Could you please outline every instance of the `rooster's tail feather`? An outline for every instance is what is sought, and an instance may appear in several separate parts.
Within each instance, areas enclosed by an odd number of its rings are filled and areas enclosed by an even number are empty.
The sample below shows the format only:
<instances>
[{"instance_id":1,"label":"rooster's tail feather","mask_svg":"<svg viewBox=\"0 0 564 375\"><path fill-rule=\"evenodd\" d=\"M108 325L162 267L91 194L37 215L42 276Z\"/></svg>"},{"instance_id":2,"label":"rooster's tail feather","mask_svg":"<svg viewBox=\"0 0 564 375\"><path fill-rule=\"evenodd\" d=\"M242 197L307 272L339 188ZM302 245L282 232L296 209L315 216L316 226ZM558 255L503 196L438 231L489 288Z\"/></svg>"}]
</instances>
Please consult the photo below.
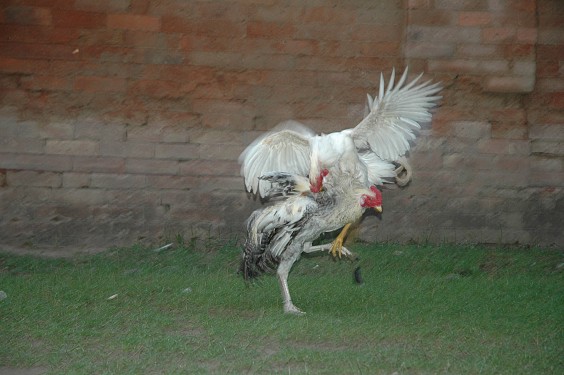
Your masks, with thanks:
<instances>
[{"instance_id":1,"label":"rooster's tail feather","mask_svg":"<svg viewBox=\"0 0 564 375\"><path fill-rule=\"evenodd\" d=\"M247 234L245 243L243 247L242 257L240 267L240 271L246 280L255 278L265 273L269 273L275 271L280 261L279 257L267 250L268 244L272 237L272 233L258 233L257 225L256 221L260 219L263 210L256 210L249 218L247 222Z\"/></svg>"}]
</instances>

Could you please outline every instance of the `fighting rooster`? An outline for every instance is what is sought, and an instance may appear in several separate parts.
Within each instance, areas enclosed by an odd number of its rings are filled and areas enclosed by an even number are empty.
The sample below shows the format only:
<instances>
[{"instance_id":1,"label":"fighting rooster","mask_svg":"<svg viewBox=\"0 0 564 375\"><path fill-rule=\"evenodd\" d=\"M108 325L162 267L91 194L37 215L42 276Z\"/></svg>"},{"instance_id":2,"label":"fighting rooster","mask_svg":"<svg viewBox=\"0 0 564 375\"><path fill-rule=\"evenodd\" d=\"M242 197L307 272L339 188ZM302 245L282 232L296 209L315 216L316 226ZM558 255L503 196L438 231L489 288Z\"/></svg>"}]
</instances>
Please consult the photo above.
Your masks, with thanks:
<instances>
[{"instance_id":1,"label":"fighting rooster","mask_svg":"<svg viewBox=\"0 0 564 375\"><path fill-rule=\"evenodd\" d=\"M258 276L262 273L276 270L282 294L285 313L294 314L304 313L292 303L287 280L291 267L300 257L303 252L307 253L331 250L331 244L313 246L312 244L322 233L336 230L348 223L358 220L366 208L374 208L378 213L382 211L382 195L376 187L366 188L357 177L337 169L328 175L324 169L322 173L325 187L321 192L314 193L309 190L307 178L286 173L270 173L259 178L271 182L273 187L264 194L270 198L282 197L273 204L254 211L247 221L247 234L241 265L241 271L246 279ZM349 251L343 246L342 250L345 255L350 255ZM385 170L384 175L390 172Z\"/></svg>"},{"instance_id":2,"label":"fighting rooster","mask_svg":"<svg viewBox=\"0 0 564 375\"><path fill-rule=\"evenodd\" d=\"M378 97L372 98L369 94L366 116L356 127L328 134L317 135L304 125L292 121L284 123L257 139L244 150L239 159L247 191L263 197L267 196L271 184L259 177L274 171L285 172L301 176L309 176L309 191L314 194L321 192L324 187L323 182L327 171L330 176L350 176L358 186L368 189L372 186L383 184L378 171L389 170L391 163L400 160L410 148L410 141L415 140L415 131L420 128L420 122L430 122L431 116L429 111L440 97L436 95L440 89L438 82L432 85L430 81L418 84L421 75L407 84L407 68L396 85L394 70L387 87L381 74ZM351 223L349 221L335 241L331 250L332 256L341 255L342 241Z\"/></svg>"}]
</instances>

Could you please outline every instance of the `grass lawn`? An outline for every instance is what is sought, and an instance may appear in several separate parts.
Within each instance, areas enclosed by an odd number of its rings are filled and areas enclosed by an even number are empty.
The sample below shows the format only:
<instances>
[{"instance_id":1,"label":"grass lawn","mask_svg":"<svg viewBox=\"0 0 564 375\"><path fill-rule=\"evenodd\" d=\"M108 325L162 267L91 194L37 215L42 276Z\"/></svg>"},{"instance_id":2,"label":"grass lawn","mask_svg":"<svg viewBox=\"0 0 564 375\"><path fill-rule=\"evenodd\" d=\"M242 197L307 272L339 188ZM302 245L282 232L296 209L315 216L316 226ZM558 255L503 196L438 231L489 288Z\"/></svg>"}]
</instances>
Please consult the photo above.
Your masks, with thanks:
<instances>
[{"instance_id":1,"label":"grass lawn","mask_svg":"<svg viewBox=\"0 0 564 375\"><path fill-rule=\"evenodd\" d=\"M156 374L205 373L364 374L564 374L564 251L540 249L502 249L462 246L406 246L383 244L350 246L361 258L357 261L332 261L327 255L304 258L293 268L289 281L294 303L308 313L304 316L283 315L280 294L275 276L267 275L252 285L246 285L237 273L239 248L225 244L196 250L186 245L158 252L139 247L111 250L99 255L69 259L46 259L0 254L0 289L8 296L0 302L0 370L13 371L18 368L32 368L52 374ZM361 266L364 284L353 283L353 272L357 264Z\"/></svg>"}]
</instances>

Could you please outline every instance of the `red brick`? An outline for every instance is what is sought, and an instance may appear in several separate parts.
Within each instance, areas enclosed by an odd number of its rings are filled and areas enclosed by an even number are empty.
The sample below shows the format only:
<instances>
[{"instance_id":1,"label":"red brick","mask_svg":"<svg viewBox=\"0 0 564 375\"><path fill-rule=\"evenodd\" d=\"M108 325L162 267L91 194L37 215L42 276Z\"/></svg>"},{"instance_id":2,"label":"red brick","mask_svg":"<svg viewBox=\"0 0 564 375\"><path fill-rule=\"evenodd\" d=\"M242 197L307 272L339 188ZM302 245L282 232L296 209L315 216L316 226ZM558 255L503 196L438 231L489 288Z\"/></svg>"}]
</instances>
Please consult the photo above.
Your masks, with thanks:
<instances>
[{"instance_id":1,"label":"red brick","mask_svg":"<svg viewBox=\"0 0 564 375\"><path fill-rule=\"evenodd\" d=\"M75 47L63 44L47 44L25 43L0 43L0 56L23 59L56 59L60 60L67 59L72 59L76 57L73 54Z\"/></svg>"},{"instance_id":2,"label":"red brick","mask_svg":"<svg viewBox=\"0 0 564 375\"><path fill-rule=\"evenodd\" d=\"M343 8L339 8L324 6L317 6L313 7L308 7L304 8L300 19L307 23L328 23L332 24L343 23L350 24L356 22L356 11Z\"/></svg>"},{"instance_id":3,"label":"red brick","mask_svg":"<svg viewBox=\"0 0 564 375\"><path fill-rule=\"evenodd\" d=\"M45 76L35 75L31 77L23 77L21 80L21 87L27 90L38 90L61 91L65 91L71 89L71 82L69 78L64 77L50 76Z\"/></svg>"},{"instance_id":4,"label":"red brick","mask_svg":"<svg viewBox=\"0 0 564 375\"><path fill-rule=\"evenodd\" d=\"M155 32L140 30L126 30L124 33L124 45L131 46L137 48L144 48L173 49L171 50L177 49L180 44L180 37L175 34L155 33Z\"/></svg>"},{"instance_id":5,"label":"red brick","mask_svg":"<svg viewBox=\"0 0 564 375\"><path fill-rule=\"evenodd\" d=\"M180 90L180 83L177 81L151 80L142 80L134 83L130 85L129 92L133 94L144 95L159 98L177 98L183 95Z\"/></svg>"},{"instance_id":6,"label":"red brick","mask_svg":"<svg viewBox=\"0 0 564 375\"><path fill-rule=\"evenodd\" d=\"M509 7L510 8L506 10L511 10L525 12L530 13L532 17L536 10L536 3L540 1L522 0L514 0L508 3Z\"/></svg>"},{"instance_id":7,"label":"red brick","mask_svg":"<svg viewBox=\"0 0 564 375\"><path fill-rule=\"evenodd\" d=\"M181 33L190 34L194 32L194 27L193 23L182 17L169 15L163 15L161 18L161 29L163 32L174 33Z\"/></svg>"},{"instance_id":8,"label":"red brick","mask_svg":"<svg viewBox=\"0 0 564 375\"><path fill-rule=\"evenodd\" d=\"M254 5L243 2L237 2L231 3L219 1L220 2L196 2L193 6L193 13L197 18L214 20L221 19L237 22L244 22L249 18L249 14Z\"/></svg>"},{"instance_id":9,"label":"red brick","mask_svg":"<svg viewBox=\"0 0 564 375\"><path fill-rule=\"evenodd\" d=\"M484 28L482 31L482 41L485 43L509 43L514 41L517 33L517 31L515 28L508 27L504 28Z\"/></svg>"},{"instance_id":10,"label":"red brick","mask_svg":"<svg viewBox=\"0 0 564 375\"><path fill-rule=\"evenodd\" d=\"M122 78L94 77L80 76L75 79L74 86L74 91L97 92L124 92L126 88L126 80Z\"/></svg>"},{"instance_id":11,"label":"red brick","mask_svg":"<svg viewBox=\"0 0 564 375\"><path fill-rule=\"evenodd\" d=\"M553 61L541 60L537 59L537 68L536 73L538 77L558 77L560 69L560 63L557 61Z\"/></svg>"},{"instance_id":12,"label":"red brick","mask_svg":"<svg viewBox=\"0 0 564 375\"><path fill-rule=\"evenodd\" d=\"M538 29L536 28L521 28L517 29L516 37L516 41L519 43L533 44L537 42L538 34Z\"/></svg>"},{"instance_id":13,"label":"red brick","mask_svg":"<svg viewBox=\"0 0 564 375\"><path fill-rule=\"evenodd\" d=\"M560 60L564 59L564 49L558 47L558 46L539 44L537 44L537 51L540 58L541 59L556 60Z\"/></svg>"},{"instance_id":14,"label":"red brick","mask_svg":"<svg viewBox=\"0 0 564 375\"><path fill-rule=\"evenodd\" d=\"M53 10L53 24L58 27L73 28L83 29L102 28L105 26L106 20L106 15L103 13L92 12L72 10Z\"/></svg>"},{"instance_id":15,"label":"red brick","mask_svg":"<svg viewBox=\"0 0 564 375\"><path fill-rule=\"evenodd\" d=\"M74 0L73 6L75 9L82 10L98 12L106 12L110 11L114 12L119 11L127 11L130 6L131 0L99 0L95 1L87 0Z\"/></svg>"},{"instance_id":16,"label":"red brick","mask_svg":"<svg viewBox=\"0 0 564 375\"><path fill-rule=\"evenodd\" d=\"M151 16L140 15L124 14L109 14L107 17L107 26L110 28L124 29L137 30L158 31L161 23L160 18Z\"/></svg>"},{"instance_id":17,"label":"red brick","mask_svg":"<svg viewBox=\"0 0 564 375\"><path fill-rule=\"evenodd\" d=\"M22 6L12 5L4 8L3 15L4 13L4 22L12 24L35 25L51 25L52 19L51 9L40 7Z\"/></svg>"},{"instance_id":18,"label":"red brick","mask_svg":"<svg viewBox=\"0 0 564 375\"><path fill-rule=\"evenodd\" d=\"M232 43L237 43L237 41L246 36L248 28L245 23L239 22L234 22L218 19L214 19L212 20L206 20L200 21L194 24L194 35L201 35L214 38L219 37L225 37L230 39ZM221 27L216 26L221 23Z\"/></svg>"},{"instance_id":19,"label":"red brick","mask_svg":"<svg viewBox=\"0 0 564 375\"><path fill-rule=\"evenodd\" d=\"M103 45L122 46L126 45L125 42L125 30L107 29L84 29L79 31L80 46L90 46Z\"/></svg>"},{"instance_id":20,"label":"red brick","mask_svg":"<svg viewBox=\"0 0 564 375\"><path fill-rule=\"evenodd\" d=\"M296 32L296 27L292 24L283 24L272 22L266 22L252 21L247 24L247 28L246 33L247 37L256 38L270 38L277 39L292 38Z\"/></svg>"},{"instance_id":21,"label":"red brick","mask_svg":"<svg viewBox=\"0 0 564 375\"><path fill-rule=\"evenodd\" d=\"M45 61L31 60L26 59L8 58L0 57L0 71L4 72L13 73L39 73L47 71L49 67L49 62Z\"/></svg>"},{"instance_id":22,"label":"red brick","mask_svg":"<svg viewBox=\"0 0 564 375\"><path fill-rule=\"evenodd\" d=\"M491 25L492 21L492 17L491 13L487 12L460 12L458 16L458 24L461 26L486 26Z\"/></svg>"},{"instance_id":23,"label":"red brick","mask_svg":"<svg viewBox=\"0 0 564 375\"><path fill-rule=\"evenodd\" d=\"M54 44L75 42L78 38L79 34L78 30L63 28L57 28L46 26L24 25L0 24L0 41L9 42L38 43L45 43Z\"/></svg>"},{"instance_id":24,"label":"red brick","mask_svg":"<svg viewBox=\"0 0 564 375\"><path fill-rule=\"evenodd\" d=\"M76 55L83 59L92 60L96 59L100 62L124 63L144 63L144 58L142 54L145 51L117 45L85 45L80 48L80 53Z\"/></svg>"},{"instance_id":25,"label":"red brick","mask_svg":"<svg viewBox=\"0 0 564 375\"><path fill-rule=\"evenodd\" d=\"M535 44L509 44L504 46L504 58L511 59L515 57L525 57L534 58L535 52Z\"/></svg>"}]
</instances>

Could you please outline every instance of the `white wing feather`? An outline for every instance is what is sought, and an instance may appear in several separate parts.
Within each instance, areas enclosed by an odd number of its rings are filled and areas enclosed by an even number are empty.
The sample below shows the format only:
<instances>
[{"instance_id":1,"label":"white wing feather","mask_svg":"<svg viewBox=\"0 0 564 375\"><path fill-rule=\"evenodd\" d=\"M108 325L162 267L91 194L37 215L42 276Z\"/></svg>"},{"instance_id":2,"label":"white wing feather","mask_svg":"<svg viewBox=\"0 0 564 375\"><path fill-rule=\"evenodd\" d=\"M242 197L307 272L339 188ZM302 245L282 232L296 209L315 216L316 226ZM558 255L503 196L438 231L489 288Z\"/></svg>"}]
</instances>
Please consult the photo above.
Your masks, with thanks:
<instances>
[{"instance_id":1,"label":"white wing feather","mask_svg":"<svg viewBox=\"0 0 564 375\"><path fill-rule=\"evenodd\" d=\"M431 121L430 109L435 106L437 101L441 97L436 95L441 88L439 84L431 84L430 81L417 85L421 75L405 85L408 70L406 69L397 84L394 86L395 72L393 70L387 89L381 74L379 94L373 100L369 97L370 112L352 131L352 136L358 149L369 149L384 160L393 161L404 155L410 148L409 140L415 140L415 131L420 128L420 123Z\"/></svg>"},{"instance_id":2,"label":"white wing feather","mask_svg":"<svg viewBox=\"0 0 564 375\"><path fill-rule=\"evenodd\" d=\"M382 185L385 183L390 183L394 181L386 179L392 179L396 177L395 168L394 164L387 161L382 160L375 154L371 152L364 152L359 154L359 159L366 165L368 173L368 181L370 185Z\"/></svg>"},{"instance_id":3,"label":"white wing feather","mask_svg":"<svg viewBox=\"0 0 564 375\"><path fill-rule=\"evenodd\" d=\"M304 125L294 121L288 121L279 125L271 131L258 138L243 151L239 158L239 162L241 165L241 174L244 178L247 191L253 193L257 193L262 197L266 196L270 186L268 183L261 183L259 177L270 172L287 172L305 176L308 175L310 164L310 147L309 140L316 134Z\"/></svg>"}]
</instances>

